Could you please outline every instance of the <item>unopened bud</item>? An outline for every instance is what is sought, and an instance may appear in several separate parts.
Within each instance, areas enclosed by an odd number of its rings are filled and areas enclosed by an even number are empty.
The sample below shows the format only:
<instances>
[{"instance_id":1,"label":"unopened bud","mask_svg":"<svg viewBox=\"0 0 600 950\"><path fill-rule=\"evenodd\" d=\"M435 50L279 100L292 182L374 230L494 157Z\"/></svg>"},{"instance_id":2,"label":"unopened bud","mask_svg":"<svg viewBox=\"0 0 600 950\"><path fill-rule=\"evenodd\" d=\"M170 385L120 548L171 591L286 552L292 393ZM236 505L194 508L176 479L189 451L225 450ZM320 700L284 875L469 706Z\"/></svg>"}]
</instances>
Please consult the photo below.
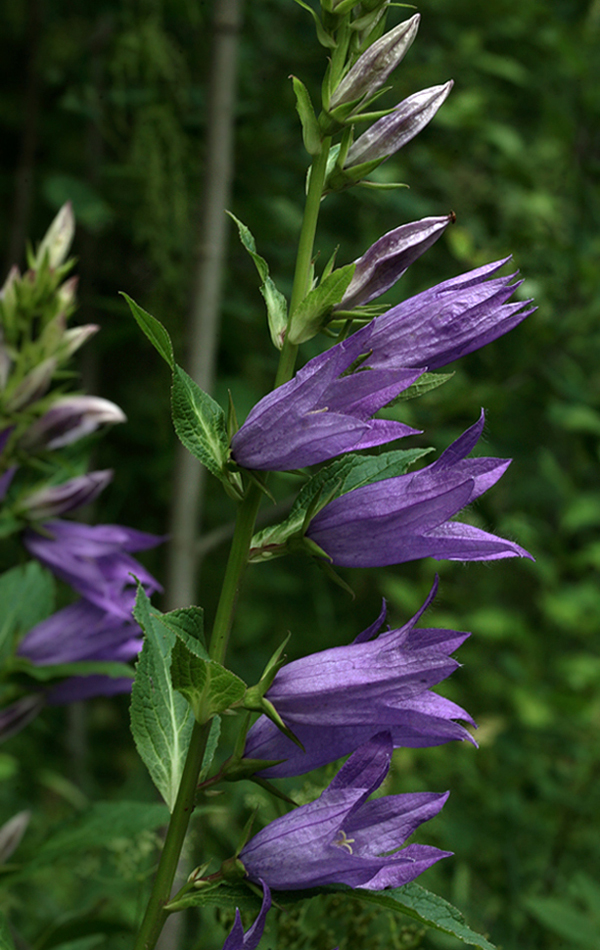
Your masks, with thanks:
<instances>
[{"instance_id":1,"label":"unopened bud","mask_svg":"<svg viewBox=\"0 0 600 950\"><path fill-rule=\"evenodd\" d=\"M420 132L434 116L452 89L453 80L443 84L419 91L401 102L390 114L378 120L351 145L343 168L347 168L375 160L383 160L396 152Z\"/></svg>"},{"instance_id":2,"label":"unopened bud","mask_svg":"<svg viewBox=\"0 0 600 950\"><path fill-rule=\"evenodd\" d=\"M113 475L112 470L103 470L88 473L69 480L60 485L47 486L32 493L20 502L18 506L19 513L31 521L40 521L61 516L92 502L103 490L112 479Z\"/></svg>"},{"instance_id":3,"label":"unopened bud","mask_svg":"<svg viewBox=\"0 0 600 950\"><path fill-rule=\"evenodd\" d=\"M22 409L31 404L43 396L50 386L56 367L56 361L53 356L44 360L26 375L16 387L6 404L7 411L12 412Z\"/></svg>"},{"instance_id":4,"label":"unopened bud","mask_svg":"<svg viewBox=\"0 0 600 950\"><path fill-rule=\"evenodd\" d=\"M43 448L51 450L66 446L93 432L101 425L122 423L126 421L126 416L118 406L108 400L92 396L81 395L63 397L57 400L45 414L33 423L21 439L21 447L30 452Z\"/></svg>"},{"instance_id":5,"label":"unopened bud","mask_svg":"<svg viewBox=\"0 0 600 950\"><path fill-rule=\"evenodd\" d=\"M429 248L441 235L452 219L452 215L440 217L431 217L403 225L387 233L372 245L363 256L356 261L354 275L341 301L334 309L347 310L366 304L380 296L396 283L411 264Z\"/></svg>"},{"instance_id":6,"label":"unopened bud","mask_svg":"<svg viewBox=\"0 0 600 950\"><path fill-rule=\"evenodd\" d=\"M73 276L64 282L57 290L56 295L59 305L62 311L67 312L74 306L76 299L76 292L78 284L78 276Z\"/></svg>"},{"instance_id":7,"label":"unopened bud","mask_svg":"<svg viewBox=\"0 0 600 950\"><path fill-rule=\"evenodd\" d=\"M16 302L15 284L21 277L19 269L16 265L13 265L8 274L4 284L0 290L0 299L4 307L4 308L13 307Z\"/></svg>"},{"instance_id":8,"label":"unopened bud","mask_svg":"<svg viewBox=\"0 0 600 950\"><path fill-rule=\"evenodd\" d=\"M38 269L46 257L50 268L54 269L63 264L67 256L73 239L75 228L75 221L71 202L69 200L60 210L52 222L37 251L34 262L34 269Z\"/></svg>"},{"instance_id":9,"label":"unopened bud","mask_svg":"<svg viewBox=\"0 0 600 950\"><path fill-rule=\"evenodd\" d=\"M15 815L0 827L0 864L5 862L13 853L17 848L26 830L31 818L31 812L27 810L23 810Z\"/></svg>"},{"instance_id":10,"label":"unopened bud","mask_svg":"<svg viewBox=\"0 0 600 950\"><path fill-rule=\"evenodd\" d=\"M391 73L401 61L414 40L420 21L420 14L415 14L412 18L400 24L373 43L352 67L333 92L330 101L330 110L360 98L370 98L385 82Z\"/></svg>"},{"instance_id":11,"label":"unopened bud","mask_svg":"<svg viewBox=\"0 0 600 950\"><path fill-rule=\"evenodd\" d=\"M75 353L80 347L86 343L89 338L99 331L100 326L92 324L88 324L81 326L72 328L66 331L63 336L61 354L66 359Z\"/></svg>"}]
</instances>

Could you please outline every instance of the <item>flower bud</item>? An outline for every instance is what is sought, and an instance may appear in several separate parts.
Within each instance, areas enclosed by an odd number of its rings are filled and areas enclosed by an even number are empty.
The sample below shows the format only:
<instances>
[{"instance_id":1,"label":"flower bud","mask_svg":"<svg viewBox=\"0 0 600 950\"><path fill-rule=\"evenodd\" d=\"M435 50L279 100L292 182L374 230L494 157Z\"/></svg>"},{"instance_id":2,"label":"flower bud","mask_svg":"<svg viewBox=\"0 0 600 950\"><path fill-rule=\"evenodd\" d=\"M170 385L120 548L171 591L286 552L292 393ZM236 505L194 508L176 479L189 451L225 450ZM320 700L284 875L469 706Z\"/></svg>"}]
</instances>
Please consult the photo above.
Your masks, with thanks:
<instances>
[{"instance_id":1,"label":"flower bud","mask_svg":"<svg viewBox=\"0 0 600 950\"><path fill-rule=\"evenodd\" d=\"M414 137L429 123L452 89L453 80L443 84L419 91L401 102L390 114L378 120L352 144L348 151L344 167L348 168L375 160L383 160L396 152Z\"/></svg>"},{"instance_id":2,"label":"flower bud","mask_svg":"<svg viewBox=\"0 0 600 950\"><path fill-rule=\"evenodd\" d=\"M330 101L330 110L361 98L370 98L385 82L391 73L401 61L414 40L420 21L420 14L415 14L412 18L400 24L371 45L352 67L333 92Z\"/></svg>"},{"instance_id":3,"label":"flower bud","mask_svg":"<svg viewBox=\"0 0 600 950\"><path fill-rule=\"evenodd\" d=\"M73 239L75 227L75 221L71 204L69 200L60 210L51 224L38 249L34 261L33 269L39 269L47 255L48 265L53 269L59 267L65 261Z\"/></svg>"},{"instance_id":4,"label":"flower bud","mask_svg":"<svg viewBox=\"0 0 600 950\"><path fill-rule=\"evenodd\" d=\"M27 810L23 810L15 815L0 827L0 864L5 863L17 848L26 830L31 818L31 812Z\"/></svg>"},{"instance_id":5,"label":"flower bud","mask_svg":"<svg viewBox=\"0 0 600 950\"><path fill-rule=\"evenodd\" d=\"M73 355L80 347L86 343L89 338L99 331L100 326L92 324L87 324L67 330L63 335L61 355L66 359Z\"/></svg>"},{"instance_id":6,"label":"flower bud","mask_svg":"<svg viewBox=\"0 0 600 950\"><path fill-rule=\"evenodd\" d=\"M56 367L56 360L53 356L40 363L23 378L7 401L5 410L12 412L23 409L42 397L50 386Z\"/></svg>"},{"instance_id":7,"label":"flower bud","mask_svg":"<svg viewBox=\"0 0 600 950\"><path fill-rule=\"evenodd\" d=\"M112 469L92 472L71 479L60 485L47 486L32 493L19 503L19 512L30 521L37 521L61 516L68 512L82 507L95 499L112 479L113 475Z\"/></svg>"},{"instance_id":8,"label":"flower bud","mask_svg":"<svg viewBox=\"0 0 600 950\"><path fill-rule=\"evenodd\" d=\"M64 282L58 289L56 295L59 305L62 311L68 311L74 306L76 299L76 292L79 278L77 276L73 276Z\"/></svg>"},{"instance_id":9,"label":"flower bud","mask_svg":"<svg viewBox=\"0 0 600 950\"><path fill-rule=\"evenodd\" d=\"M108 400L98 397L81 395L79 396L68 396L58 399L45 414L32 424L21 440L21 447L30 452L43 448L51 450L66 446L93 432L102 424L115 424L125 422L127 417L118 406Z\"/></svg>"}]
</instances>

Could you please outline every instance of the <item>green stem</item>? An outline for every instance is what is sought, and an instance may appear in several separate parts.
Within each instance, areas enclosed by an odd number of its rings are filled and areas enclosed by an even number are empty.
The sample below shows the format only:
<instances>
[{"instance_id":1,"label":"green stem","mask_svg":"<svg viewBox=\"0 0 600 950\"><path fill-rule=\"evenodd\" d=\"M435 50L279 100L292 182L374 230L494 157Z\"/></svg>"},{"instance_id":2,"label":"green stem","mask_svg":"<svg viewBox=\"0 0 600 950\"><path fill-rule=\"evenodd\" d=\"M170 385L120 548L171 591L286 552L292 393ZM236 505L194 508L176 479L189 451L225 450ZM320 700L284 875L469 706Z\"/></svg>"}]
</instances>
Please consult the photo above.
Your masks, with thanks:
<instances>
[{"instance_id":1,"label":"green stem","mask_svg":"<svg viewBox=\"0 0 600 950\"><path fill-rule=\"evenodd\" d=\"M153 950L168 914L163 907L169 902L174 879L181 851L193 810L198 777L204 756L210 726L210 722L201 725L195 722L177 797L168 828L152 891L135 945L133 950Z\"/></svg>"},{"instance_id":2,"label":"green stem","mask_svg":"<svg viewBox=\"0 0 600 950\"><path fill-rule=\"evenodd\" d=\"M331 137L325 137L322 143L321 151L313 162L298 247L289 313L291 319L295 311L310 289L310 277L314 243L321 199L326 176L328 158L331 145ZM274 389L293 378L298 347L286 336L281 354Z\"/></svg>"},{"instance_id":3,"label":"green stem","mask_svg":"<svg viewBox=\"0 0 600 950\"><path fill-rule=\"evenodd\" d=\"M153 950L168 915L164 908L169 901L178 862L194 805L196 789L211 722L201 725L195 723L174 810L172 814L151 895L135 945L134 950ZM209 652L211 659L222 664L225 660L229 637L242 579L247 563L250 546L262 493L258 485L251 482L238 509L235 529L212 633ZM313 163L299 243L290 308L290 315L308 292L314 243L331 139L326 137L322 144L322 150ZM286 340L281 353L275 384L275 388L293 377L298 346Z\"/></svg>"}]
</instances>

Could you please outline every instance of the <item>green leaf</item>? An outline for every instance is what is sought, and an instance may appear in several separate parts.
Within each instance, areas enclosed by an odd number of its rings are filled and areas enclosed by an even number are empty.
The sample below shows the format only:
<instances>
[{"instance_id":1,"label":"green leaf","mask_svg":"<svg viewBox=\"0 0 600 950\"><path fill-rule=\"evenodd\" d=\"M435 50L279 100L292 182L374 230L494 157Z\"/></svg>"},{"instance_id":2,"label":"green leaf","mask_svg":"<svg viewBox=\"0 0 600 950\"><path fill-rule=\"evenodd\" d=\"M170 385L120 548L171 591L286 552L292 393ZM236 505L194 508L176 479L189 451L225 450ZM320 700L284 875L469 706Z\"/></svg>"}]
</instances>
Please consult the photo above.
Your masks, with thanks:
<instances>
[{"instance_id":1,"label":"green leaf","mask_svg":"<svg viewBox=\"0 0 600 950\"><path fill-rule=\"evenodd\" d=\"M215 714L223 712L242 699L247 687L240 678L215 661L202 659L190 652L181 640L177 640L172 652L171 675L173 687L185 697L191 706L197 721L202 724L209 721Z\"/></svg>"},{"instance_id":2,"label":"green leaf","mask_svg":"<svg viewBox=\"0 0 600 950\"><path fill-rule=\"evenodd\" d=\"M352 890L352 896L364 902L379 905L406 915L424 925L446 934L454 936L466 944L477 947L481 950L495 950L494 946L483 936L471 930L466 923L462 914L447 901L413 882L398 888L379 892L363 890L359 888Z\"/></svg>"},{"instance_id":3,"label":"green leaf","mask_svg":"<svg viewBox=\"0 0 600 950\"><path fill-rule=\"evenodd\" d=\"M188 608L178 608L165 614L160 613L156 608L152 608L152 613L160 622L168 627L186 646L189 651L202 659L209 660L204 636L203 613L202 607L192 606Z\"/></svg>"},{"instance_id":4,"label":"green leaf","mask_svg":"<svg viewBox=\"0 0 600 950\"><path fill-rule=\"evenodd\" d=\"M221 718L216 714L212 721L209 732L201 769L199 775L199 783L203 782L209 772L219 742L221 730Z\"/></svg>"},{"instance_id":5,"label":"green leaf","mask_svg":"<svg viewBox=\"0 0 600 950\"><path fill-rule=\"evenodd\" d=\"M131 728L137 748L153 780L172 812L180 782L193 724L193 716L188 704L182 695L173 690L170 673L172 648L178 640L174 634L151 609L150 602L140 584L133 615L144 631L145 641L138 662L132 691L131 714Z\"/></svg>"},{"instance_id":6,"label":"green leaf","mask_svg":"<svg viewBox=\"0 0 600 950\"><path fill-rule=\"evenodd\" d=\"M36 561L31 561L24 565L13 568L0 576L0 659L11 654L16 643L35 625L48 617L54 609L54 582L51 574Z\"/></svg>"},{"instance_id":7,"label":"green leaf","mask_svg":"<svg viewBox=\"0 0 600 950\"><path fill-rule=\"evenodd\" d=\"M404 401L421 396L441 386L450 380L454 376L454 372L449 373L425 373L409 387L391 401L387 406L392 406Z\"/></svg>"},{"instance_id":8,"label":"green leaf","mask_svg":"<svg viewBox=\"0 0 600 950\"><path fill-rule=\"evenodd\" d=\"M52 864L60 856L96 848L104 848L117 838L133 838L145 831L153 830L167 824L169 820L169 812L165 805L153 802L120 801L116 802L97 802L82 814L62 824L55 834L47 840L37 849L34 863L41 865Z\"/></svg>"},{"instance_id":9,"label":"green leaf","mask_svg":"<svg viewBox=\"0 0 600 950\"><path fill-rule=\"evenodd\" d=\"M356 267L355 262L335 270L325 278L321 282L317 287L310 291L291 316L289 330L290 341L295 344L306 342L316 334L326 322L326 318L334 306L342 300L343 296L352 279Z\"/></svg>"},{"instance_id":10,"label":"green leaf","mask_svg":"<svg viewBox=\"0 0 600 950\"><path fill-rule=\"evenodd\" d=\"M123 291L121 294L127 302L134 317L139 326L158 352L173 370L175 366L172 343L169 335L167 331L160 321L144 310Z\"/></svg>"},{"instance_id":11,"label":"green leaf","mask_svg":"<svg viewBox=\"0 0 600 950\"><path fill-rule=\"evenodd\" d=\"M200 906L213 906L234 911L238 907L241 912L256 913L260 910L261 900L247 885L240 883L220 882L220 883L186 893L181 899L173 902L169 905L169 910L182 910L189 907Z\"/></svg>"},{"instance_id":12,"label":"green leaf","mask_svg":"<svg viewBox=\"0 0 600 950\"><path fill-rule=\"evenodd\" d=\"M280 350L282 349L287 323L288 314L287 309L287 301L283 294L278 290L274 282L269 275L269 268L266 260L257 253L255 240L249 228L228 210L229 215L237 226L241 243L252 258L254 262L261 281L260 291L266 303L269 328L272 341L275 347Z\"/></svg>"},{"instance_id":13,"label":"green leaf","mask_svg":"<svg viewBox=\"0 0 600 950\"><path fill-rule=\"evenodd\" d=\"M306 482L296 499L286 520L278 524L270 526L257 533L252 539L250 560L259 561L286 553L282 548L289 539L302 533L310 519L330 501L359 487L404 474L413 463L433 450L428 447L409 450L396 450L372 456L355 454L349 454L324 466Z\"/></svg>"},{"instance_id":14,"label":"green leaf","mask_svg":"<svg viewBox=\"0 0 600 950\"><path fill-rule=\"evenodd\" d=\"M303 0L295 0L300 6L310 13L313 18L315 25L317 34L317 38L320 44L326 48L331 49L335 49L337 45L336 40L324 29L323 25L316 12Z\"/></svg>"},{"instance_id":15,"label":"green leaf","mask_svg":"<svg viewBox=\"0 0 600 950\"><path fill-rule=\"evenodd\" d=\"M173 371L172 404L172 414L174 426L178 436L186 448L215 476L226 481L224 470L229 448L225 415L221 406L199 387L183 369L175 365Z\"/></svg>"},{"instance_id":16,"label":"green leaf","mask_svg":"<svg viewBox=\"0 0 600 950\"><path fill-rule=\"evenodd\" d=\"M315 156L319 154L321 150L321 137L319 128L312 103L306 86L297 77L292 76L293 87L296 98L296 108L302 125L303 137L303 142L306 150L310 155Z\"/></svg>"},{"instance_id":17,"label":"green leaf","mask_svg":"<svg viewBox=\"0 0 600 950\"><path fill-rule=\"evenodd\" d=\"M9 929L8 922L4 914L0 910L0 950L15 950L15 946Z\"/></svg>"},{"instance_id":18,"label":"green leaf","mask_svg":"<svg viewBox=\"0 0 600 950\"><path fill-rule=\"evenodd\" d=\"M575 944L579 947L589 948L589 950L596 950L598 944L599 922L598 913L595 919L591 919L590 915L584 913L571 901L551 896L545 897L537 897L525 898L524 903L531 914L548 929L569 941L570 945Z\"/></svg>"}]
</instances>

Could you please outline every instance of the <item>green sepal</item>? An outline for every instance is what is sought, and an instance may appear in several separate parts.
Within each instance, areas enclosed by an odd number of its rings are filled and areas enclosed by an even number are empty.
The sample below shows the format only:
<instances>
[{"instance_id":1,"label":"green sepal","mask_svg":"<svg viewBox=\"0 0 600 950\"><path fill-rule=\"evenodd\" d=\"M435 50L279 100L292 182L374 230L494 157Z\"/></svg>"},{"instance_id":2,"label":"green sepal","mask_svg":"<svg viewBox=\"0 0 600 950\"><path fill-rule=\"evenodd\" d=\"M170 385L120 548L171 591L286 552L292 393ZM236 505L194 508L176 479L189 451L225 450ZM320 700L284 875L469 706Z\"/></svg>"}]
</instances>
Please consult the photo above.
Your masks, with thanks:
<instances>
[{"instance_id":1,"label":"green sepal","mask_svg":"<svg viewBox=\"0 0 600 950\"><path fill-rule=\"evenodd\" d=\"M322 280L319 285L308 293L291 316L288 334L291 343L297 345L313 338L328 321L329 316L334 306L341 301L352 279L356 267L356 263L351 263L335 270Z\"/></svg>"},{"instance_id":2,"label":"green sepal","mask_svg":"<svg viewBox=\"0 0 600 950\"><path fill-rule=\"evenodd\" d=\"M287 326L288 312L287 300L277 288L269 273L268 265L264 258L257 253L255 240L249 228L230 212L226 211L237 226L241 243L253 260L261 280L260 291L266 303L269 329L273 344L278 350L282 350Z\"/></svg>"},{"instance_id":3,"label":"green sepal","mask_svg":"<svg viewBox=\"0 0 600 950\"><path fill-rule=\"evenodd\" d=\"M301 80L294 76L291 76L296 99L296 108L302 125L303 141L306 151L312 156L319 155L322 147L320 130L308 90Z\"/></svg>"},{"instance_id":4,"label":"green sepal","mask_svg":"<svg viewBox=\"0 0 600 950\"><path fill-rule=\"evenodd\" d=\"M283 759L271 760L237 758L233 758L224 764L220 777L223 781L233 782L243 780L253 780L255 773L276 765L286 760Z\"/></svg>"},{"instance_id":5,"label":"green sepal","mask_svg":"<svg viewBox=\"0 0 600 950\"><path fill-rule=\"evenodd\" d=\"M380 159L376 159L343 169L336 165L332 172L327 176L324 187L324 193L337 192L344 190L361 182L385 160L385 157Z\"/></svg>"},{"instance_id":6,"label":"green sepal","mask_svg":"<svg viewBox=\"0 0 600 950\"><path fill-rule=\"evenodd\" d=\"M233 673L214 660L206 660L191 652L179 638L173 648L171 662L171 680L173 688L186 698L191 707L197 722L201 724L208 722L212 717L240 703L246 691L246 684Z\"/></svg>"},{"instance_id":7,"label":"green sepal","mask_svg":"<svg viewBox=\"0 0 600 950\"><path fill-rule=\"evenodd\" d=\"M172 343L168 332L161 322L144 310L124 292L120 292L122 297L126 300L131 312L139 326L161 356L168 364L173 371L175 364Z\"/></svg>"},{"instance_id":8,"label":"green sepal","mask_svg":"<svg viewBox=\"0 0 600 950\"><path fill-rule=\"evenodd\" d=\"M315 25L317 34L317 38L320 44L326 48L335 49L337 45L336 40L331 35L327 33L323 25L316 12L303 0L295 0L295 2L310 13L313 18Z\"/></svg>"}]
</instances>

